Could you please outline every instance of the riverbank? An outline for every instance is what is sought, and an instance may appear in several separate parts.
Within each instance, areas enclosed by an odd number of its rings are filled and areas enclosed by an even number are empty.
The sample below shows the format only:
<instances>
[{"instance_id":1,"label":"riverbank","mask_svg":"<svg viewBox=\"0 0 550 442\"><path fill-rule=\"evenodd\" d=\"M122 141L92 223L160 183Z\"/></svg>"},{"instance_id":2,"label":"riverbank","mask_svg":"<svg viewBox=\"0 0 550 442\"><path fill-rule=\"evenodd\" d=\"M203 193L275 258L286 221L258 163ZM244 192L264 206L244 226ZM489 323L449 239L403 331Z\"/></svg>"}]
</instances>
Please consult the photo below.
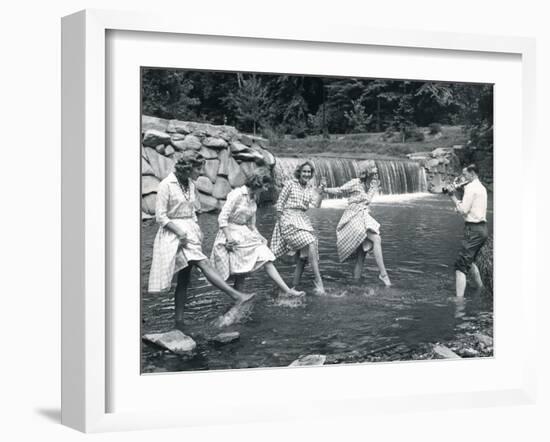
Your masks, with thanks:
<instances>
[{"instance_id":1,"label":"riverbank","mask_svg":"<svg viewBox=\"0 0 550 442\"><path fill-rule=\"evenodd\" d=\"M314 156L322 156L358 159L399 159L406 158L407 154L422 151L431 151L437 148L466 144L467 137L461 126L442 126L441 132L436 135L429 135L428 128L420 128L426 138L422 141L408 141L403 143L385 139L385 133L331 134L328 140L319 135L299 139L285 138L270 141L270 151L277 156L295 156L299 157Z\"/></svg>"}]
</instances>

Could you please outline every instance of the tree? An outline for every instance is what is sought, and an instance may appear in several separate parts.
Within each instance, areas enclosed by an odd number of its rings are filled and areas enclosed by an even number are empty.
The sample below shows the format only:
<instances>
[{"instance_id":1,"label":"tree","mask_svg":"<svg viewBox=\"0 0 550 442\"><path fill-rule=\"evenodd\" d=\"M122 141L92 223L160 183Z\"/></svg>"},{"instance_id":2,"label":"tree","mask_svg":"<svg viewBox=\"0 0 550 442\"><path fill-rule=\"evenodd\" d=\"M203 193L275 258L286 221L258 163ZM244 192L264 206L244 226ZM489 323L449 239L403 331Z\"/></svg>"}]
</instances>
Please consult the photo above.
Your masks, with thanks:
<instances>
[{"instance_id":1,"label":"tree","mask_svg":"<svg viewBox=\"0 0 550 442\"><path fill-rule=\"evenodd\" d=\"M186 71L178 70L152 69L144 69L142 75L142 82L143 91L142 98L143 112L148 115L171 119L174 118L183 120L196 118L196 110L200 104L200 100L191 96L191 93L194 87L193 82L185 78Z\"/></svg>"},{"instance_id":2,"label":"tree","mask_svg":"<svg viewBox=\"0 0 550 442\"><path fill-rule=\"evenodd\" d=\"M352 105L352 109L349 111L345 111L344 115L352 132L357 133L366 132L367 128L373 117L371 114L367 114L364 107L359 100L351 100Z\"/></svg>"},{"instance_id":3,"label":"tree","mask_svg":"<svg viewBox=\"0 0 550 442\"><path fill-rule=\"evenodd\" d=\"M237 119L246 125L251 123L254 135L256 135L257 126L266 118L269 113L272 102L269 97L267 87L264 86L260 78L253 73L247 80L241 74L237 74L237 76L239 86L236 91L230 92L224 100L227 105L235 111Z\"/></svg>"}]
</instances>

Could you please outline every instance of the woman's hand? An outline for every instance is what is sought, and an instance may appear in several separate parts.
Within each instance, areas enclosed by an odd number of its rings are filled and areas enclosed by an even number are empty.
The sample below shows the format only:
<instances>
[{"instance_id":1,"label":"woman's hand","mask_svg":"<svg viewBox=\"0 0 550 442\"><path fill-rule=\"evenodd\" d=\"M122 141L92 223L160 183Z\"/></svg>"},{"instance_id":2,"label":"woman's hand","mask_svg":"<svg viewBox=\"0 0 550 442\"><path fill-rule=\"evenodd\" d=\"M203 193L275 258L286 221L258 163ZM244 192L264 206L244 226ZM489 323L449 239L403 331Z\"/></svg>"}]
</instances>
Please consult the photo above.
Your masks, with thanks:
<instances>
[{"instance_id":1,"label":"woman's hand","mask_svg":"<svg viewBox=\"0 0 550 442\"><path fill-rule=\"evenodd\" d=\"M226 237L226 240L225 247L229 252L233 252L237 245L237 242L226 229L224 229L224 233Z\"/></svg>"},{"instance_id":2,"label":"woman's hand","mask_svg":"<svg viewBox=\"0 0 550 442\"><path fill-rule=\"evenodd\" d=\"M182 247L186 247L188 240L187 234L181 230L177 233L177 235L179 240Z\"/></svg>"}]
</instances>

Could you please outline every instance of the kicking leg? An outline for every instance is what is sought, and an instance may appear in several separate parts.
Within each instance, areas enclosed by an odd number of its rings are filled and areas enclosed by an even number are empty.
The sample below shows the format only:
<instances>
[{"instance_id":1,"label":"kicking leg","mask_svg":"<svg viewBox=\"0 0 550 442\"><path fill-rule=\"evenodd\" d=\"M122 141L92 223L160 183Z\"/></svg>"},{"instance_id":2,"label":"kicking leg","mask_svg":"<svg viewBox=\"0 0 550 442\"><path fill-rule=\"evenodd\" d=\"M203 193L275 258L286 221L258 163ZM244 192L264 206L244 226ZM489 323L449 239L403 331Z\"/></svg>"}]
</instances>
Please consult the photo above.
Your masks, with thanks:
<instances>
[{"instance_id":1,"label":"kicking leg","mask_svg":"<svg viewBox=\"0 0 550 442\"><path fill-rule=\"evenodd\" d=\"M305 267L305 259L300 258L300 252L298 251L295 256L296 256L295 263L295 268L293 280L293 287L296 288L300 283L301 278Z\"/></svg>"},{"instance_id":2,"label":"kicking leg","mask_svg":"<svg viewBox=\"0 0 550 442\"><path fill-rule=\"evenodd\" d=\"M390 280L387 273L384 263L381 244L381 239L380 235L374 232L369 231L367 234L367 238L373 243L373 253L378 267L380 272L379 278L383 281L386 286L390 286L391 284Z\"/></svg>"},{"instance_id":3,"label":"kicking leg","mask_svg":"<svg viewBox=\"0 0 550 442\"><path fill-rule=\"evenodd\" d=\"M195 263L201 270L207 279L210 283L230 296L239 304L240 304L253 298L255 294L245 294L238 291L232 287L228 285L212 266L208 260L202 260L200 261L196 261Z\"/></svg>"}]
</instances>

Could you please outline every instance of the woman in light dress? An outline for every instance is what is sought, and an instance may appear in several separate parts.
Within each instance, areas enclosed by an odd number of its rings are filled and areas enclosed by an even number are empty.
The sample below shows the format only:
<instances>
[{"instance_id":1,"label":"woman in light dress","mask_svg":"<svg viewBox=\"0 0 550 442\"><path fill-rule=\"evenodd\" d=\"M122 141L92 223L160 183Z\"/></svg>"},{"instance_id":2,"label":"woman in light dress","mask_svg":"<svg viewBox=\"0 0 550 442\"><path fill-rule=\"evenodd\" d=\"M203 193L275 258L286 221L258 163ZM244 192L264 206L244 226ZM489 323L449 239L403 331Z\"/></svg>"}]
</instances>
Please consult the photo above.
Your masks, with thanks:
<instances>
[{"instance_id":1,"label":"woman in light dress","mask_svg":"<svg viewBox=\"0 0 550 442\"><path fill-rule=\"evenodd\" d=\"M370 214L369 206L374 196L379 190L380 184L378 177L378 172L375 165L369 162L360 164L359 177L351 180L340 187L334 188L325 188L323 183L320 187L324 193L348 198L348 205L341 218L337 227L337 249L340 263L350 258L355 260L353 275L355 280L360 280L362 273L366 254L372 249L379 271L379 278L386 286L390 287L391 283L384 264L380 233L380 225Z\"/></svg>"},{"instance_id":2,"label":"woman in light dress","mask_svg":"<svg viewBox=\"0 0 550 442\"><path fill-rule=\"evenodd\" d=\"M277 220L273 233L271 243L271 249L277 258L286 254L295 256L296 264L293 281L294 289L298 286L307 261L309 261L314 274L315 293L324 295L325 291L319 267L318 246L317 236L309 218L306 213L310 207L319 207L322 199L320 193L309 184L315 172L312 162L306 161L298 166L294 173L294 179L287 182L281 191L276 206Z\"/></svg>"},{"instance_id":3,"label":"woman in light dress","mask_svg":"<svg viewBox=\"0 0 550 442\"><path fill-rule=\"evenodd\" d=\"M234 309L246 306L254 295L242 293L227 284L210 263L202 250L202 233L197 221L196 212L201 208L193 181L199 177L204 161L201 155L195 152L186 152L177 162L173 173L169 174L160 184L157 192L156 209L156 221L160 226L154 241L152 262L148 284L148 292L166 292L170 290L173 278L177 274L177 283L175 293L175 320L178 325L183 325L184 311L192 266L198 267L210 283L224 292L235 301Z\"/></svg>"},{"instance_id":4,"label":"woman in light dress","mask_svg":"<svg viewBox=\"0 0 550 442\"><path fill-rule=\"evenodd\" d=\"M273 263L275 256L267 245L267 241L259 232L256 227L256 219L257 203L262 192L266 190L272 181L268 170L262 167L257 169L254 173L247 178L245 185L234 189L228 194L227 199L218 217L219 229L211 254L211 261L222 277L226 280L233 275L235 289L241 290L243 286L246 275L263 267L268 275L278 286L281 294L289 296L300 296L306 293L290 289L281 277Z\"/></svg>"}]
</instances>

